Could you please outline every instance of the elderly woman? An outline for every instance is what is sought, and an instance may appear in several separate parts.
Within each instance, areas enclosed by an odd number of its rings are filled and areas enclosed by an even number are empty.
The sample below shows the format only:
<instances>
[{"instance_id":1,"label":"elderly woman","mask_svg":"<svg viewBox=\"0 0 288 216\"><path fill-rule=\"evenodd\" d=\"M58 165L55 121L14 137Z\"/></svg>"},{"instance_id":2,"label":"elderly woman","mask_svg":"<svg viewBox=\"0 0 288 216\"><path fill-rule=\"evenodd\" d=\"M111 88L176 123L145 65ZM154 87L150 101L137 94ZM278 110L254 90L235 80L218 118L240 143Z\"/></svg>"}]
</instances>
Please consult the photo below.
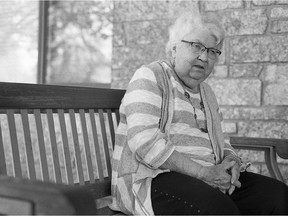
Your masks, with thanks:
<instances>
[{"instance_id":1,"label":"elderly woman","mask_svg":"<svg viewBox=\"0 0 288 216\"><path fill-rule=\"evenodd\" d=\"M211 73L220 56L224 37L224 31L214 18L196 16L190 13L184 13L176 21L170 30L170 37L166 47L167 59L149 64L137 70L130 82L120 108L120 122L116 136L116 143L113 157L112 190L113 201L110 207L115 210L121 211L127 214L141 214L146 215L163 214L287 214L288 188L285 184L271 178L247 172L239 172L244 165L229 143L224 141L221 126L221 117L216 99L211 89L204 81Z\"/></svg>"}]
</instances>

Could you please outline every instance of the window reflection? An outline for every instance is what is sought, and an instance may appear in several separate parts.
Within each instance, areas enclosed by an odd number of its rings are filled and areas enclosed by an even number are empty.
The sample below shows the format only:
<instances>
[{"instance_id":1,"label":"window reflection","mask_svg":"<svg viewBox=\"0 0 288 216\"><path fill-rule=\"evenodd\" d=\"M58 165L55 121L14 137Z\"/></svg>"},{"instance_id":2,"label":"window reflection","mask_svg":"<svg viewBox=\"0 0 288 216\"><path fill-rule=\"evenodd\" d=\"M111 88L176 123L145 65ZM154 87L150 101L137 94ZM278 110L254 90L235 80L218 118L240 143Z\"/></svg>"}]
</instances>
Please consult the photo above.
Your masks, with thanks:
<instances>
[{"instance_id":1,"label":"window reflection","mask_svg":"<svg viewBox=\"0 0 288 216\"><path fill-rule=\"evenodd\" d=\"M38 52L37 48L38 44L38 1L12 0L0 0L0 46L1 44L0 53L0 81L9 82L15 82L36 83L37 79L37 60Z\"/></svg>"},{"instance_id":2,"label":"window reflection","mask_svg":"<svg viewBox=\"0 0 288 216\"><path fill-rule=\"evenodd\" d=\"M111 66L112 46L112 1L51 1L49 11L49 34L48 57L48 68L46 80L47 83L72 83L76 84L82 83L86 84L97 83L110 83Z\"/></svg>"}]
</instances>

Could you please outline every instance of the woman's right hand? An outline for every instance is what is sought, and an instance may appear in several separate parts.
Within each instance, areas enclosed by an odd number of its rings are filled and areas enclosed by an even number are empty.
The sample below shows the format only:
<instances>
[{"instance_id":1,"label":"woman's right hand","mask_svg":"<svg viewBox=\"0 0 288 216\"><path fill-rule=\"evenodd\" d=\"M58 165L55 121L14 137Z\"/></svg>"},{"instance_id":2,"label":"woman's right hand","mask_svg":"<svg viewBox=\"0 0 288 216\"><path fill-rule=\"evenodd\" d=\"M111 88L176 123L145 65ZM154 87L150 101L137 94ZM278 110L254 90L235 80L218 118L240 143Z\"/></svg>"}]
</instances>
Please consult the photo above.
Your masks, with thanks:
<instances>
[{"instance_id":1,"label":"woman's right hand","mask_svg":"<svg viewBox=\"0 0 288 216\"><path fill-rule=\"evenodd\" d=\"M231 184L231 175L229 174L229 170L235 165L235 161L229 161L231 162L223 163L214 166L204 167L200 170L199 174L199 178L211 186L215 188L219 188L220 190L225 192L230 188ZM237 187L242 184L238 181L237 180L234 184Z\"/></svg>"}]
</instances>

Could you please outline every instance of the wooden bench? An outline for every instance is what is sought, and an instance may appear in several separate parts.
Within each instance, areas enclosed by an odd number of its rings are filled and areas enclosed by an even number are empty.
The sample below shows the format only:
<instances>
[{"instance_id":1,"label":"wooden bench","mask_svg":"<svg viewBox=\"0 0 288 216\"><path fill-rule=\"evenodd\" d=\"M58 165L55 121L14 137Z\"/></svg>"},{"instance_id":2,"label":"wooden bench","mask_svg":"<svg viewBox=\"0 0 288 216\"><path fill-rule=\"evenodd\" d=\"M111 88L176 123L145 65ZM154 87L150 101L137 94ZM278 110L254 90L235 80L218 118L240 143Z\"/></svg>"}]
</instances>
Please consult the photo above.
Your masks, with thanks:
<instances>
[{"instance_id":1,"label":"wooden bench","mask_svg":"<svg viewBox=\"0 0 288 216\"><path fill-rule=\"evenodd\" d=\"M119 121L119 106L125 91L121 90L60 86L33 84L7 83L0 83L0 173L4 176L12 176L18 179L30 179L29 182L35 182L39 181L70 185L88 190L92 193L97 209L94 214L112 214L108 207L102 206L104 198L111 195L110 185L111 181L111 158L115 140L115 130ZM236 148L264 151L267 166L272 177L284 181L278 168L276 160L276 154L283 158L288 159L288 141L279 139L249 138L231 137L231 143Z\"/></svg>"}]
</instances>

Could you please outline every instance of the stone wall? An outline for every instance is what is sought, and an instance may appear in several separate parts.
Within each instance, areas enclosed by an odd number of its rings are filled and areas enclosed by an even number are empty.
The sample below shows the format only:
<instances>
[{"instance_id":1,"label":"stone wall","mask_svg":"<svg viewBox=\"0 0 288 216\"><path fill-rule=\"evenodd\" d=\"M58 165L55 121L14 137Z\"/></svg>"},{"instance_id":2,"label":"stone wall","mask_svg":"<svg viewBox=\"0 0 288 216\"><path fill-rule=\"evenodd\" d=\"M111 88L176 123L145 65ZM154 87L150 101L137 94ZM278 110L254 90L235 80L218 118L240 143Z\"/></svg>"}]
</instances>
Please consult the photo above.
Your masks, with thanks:
<instances>
[{"instance_id":1,"label":"stone wall","mask_svg":"<svg viewBox=\"0 0 288 216\"><path fill-rule=\"evenodd\" d=\"M131 77L137 68L143 64L165 57L165 44L168 39L168 27L179 14L185 9L198 10L202 13L216 13L222 16L222 23L226 32L226 36L223 53L219 62L208 81L216 93L224 118L223 129L229 134L237 136L281 138L288 138L288 0L236 0L224 1L216 0L202 1L198 0L182 1L134 1L114 1L114 16L112 74L112 87L125 89ZM264 163L264 154L256 152L240 151L240 155L253 162L252 171L267 174L267 169ZM288 162L280 159L281 171L288 183Z\"/></svg>"}]
</instances>

